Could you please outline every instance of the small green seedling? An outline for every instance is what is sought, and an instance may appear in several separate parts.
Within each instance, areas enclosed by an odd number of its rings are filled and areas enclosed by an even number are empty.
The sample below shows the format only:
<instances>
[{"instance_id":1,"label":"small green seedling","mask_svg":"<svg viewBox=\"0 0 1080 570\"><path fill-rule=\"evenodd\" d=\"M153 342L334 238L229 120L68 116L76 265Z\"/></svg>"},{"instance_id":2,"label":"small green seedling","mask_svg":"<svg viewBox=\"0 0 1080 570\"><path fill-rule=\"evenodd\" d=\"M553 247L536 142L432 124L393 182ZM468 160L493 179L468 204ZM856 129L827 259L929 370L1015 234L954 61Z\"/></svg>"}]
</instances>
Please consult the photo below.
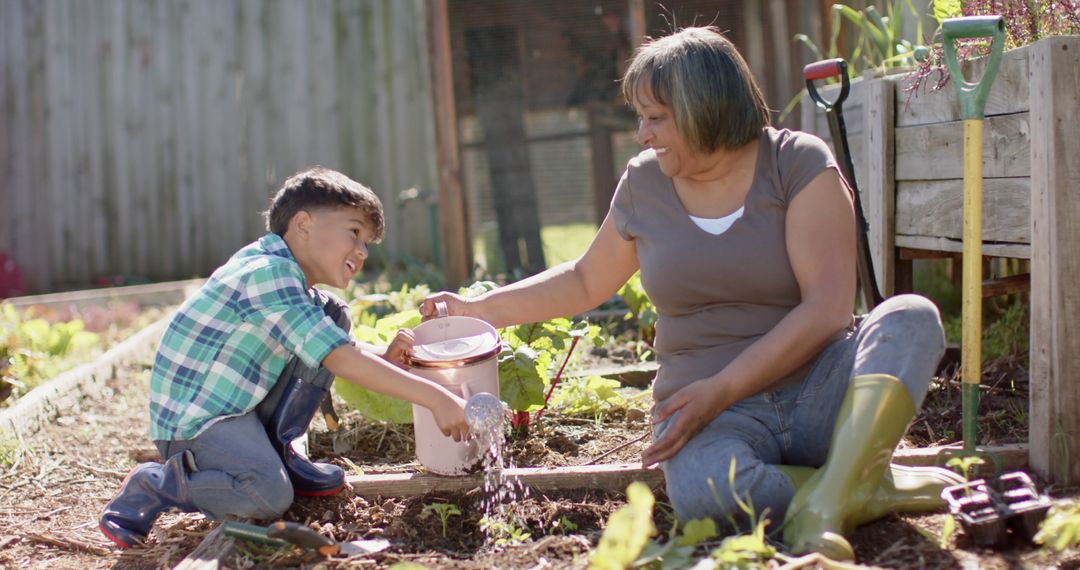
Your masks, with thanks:
<instances>
[{"instance_id":1,"label":"small green seedling","mask_svg":"<svg viewBox=\"0 0 1080 570\"><path fill-rule=\"evenodd\" d=\"M977 467L985 464L984 460L978 456L968 455L969 456L955 457L946 461L946 466L961 474L965 480L970 481L973 474L977 471Z\"/></svg>"},{"instance_id":2,"label":"small green seedling","mask_svg":"<svg viewBox=\"0 0 1080 570\"><path fill-rule=\"evenodd\" d=\"M552 521L552 529L555 534L565 535L578 529L578 525L563 515L556 521Z\"/></svg>"},{"instance_id":3,"label":"small green seedling","mask_svg":"<svg viewBox=\"0 0 1080 570\"><path fill-rule=\"evenodd\" d=\"M915 530L941 550L947 550L950 538L954 534L956 527L955 519L950 515L945 515L940 535L936 535L931 531L916 525L914 526Z\"/></svg>"},{"instance_id":4,"label":"small green seedling","mask_svg":"<svg viewBox=\"0 0 1080 570\"><path fill-rule=\"evenodd\" d=\"M422 512L424 514L434 512L439 516L441 524L441 533L443 538L446 538L447 532L447 524L450 516L459 516L462 514L459 508L455 505L451 503L432 503L424 506Z\"/></svg>"},{"instance_id":5,"label":"small green seedling","mask_svg":"<svg viewBox=\"0 0 1080 570\"><path fill-rule=\"evenodd\" d=\"M493 518L485 517L480 520L480 526L491 538L494 544L499 545L510 545L519 544L531 538L531 533L526 532L511 522L492 519Z\"/></svg>"}]
</instances>

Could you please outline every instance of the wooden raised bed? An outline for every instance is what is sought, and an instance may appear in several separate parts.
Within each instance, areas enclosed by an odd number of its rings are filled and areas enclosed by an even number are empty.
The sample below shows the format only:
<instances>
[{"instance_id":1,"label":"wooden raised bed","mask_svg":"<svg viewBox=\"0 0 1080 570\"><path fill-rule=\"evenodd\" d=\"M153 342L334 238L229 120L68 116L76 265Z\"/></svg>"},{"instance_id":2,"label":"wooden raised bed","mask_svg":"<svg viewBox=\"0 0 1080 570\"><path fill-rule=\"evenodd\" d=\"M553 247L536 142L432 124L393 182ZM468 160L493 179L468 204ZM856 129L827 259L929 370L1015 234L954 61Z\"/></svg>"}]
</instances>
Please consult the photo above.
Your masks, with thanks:
<instances>
[{"instance_id":1,"label":"wooden raised bed","mask_svg":"<svg viewBox=\"0 0 1080 570\"><path fill-rule=\"evenodd\" d=\"M1030 404L1030 465L1041 477L1060 483L1080 483L1080 403L1080 300L1075 283L1080 272L1080 140L1075 131L1080 122L1080 36L1050 37L1026 47L1006 52L986 105L983 145L984 170L983 255L1031 259ZM962 243L962 127L954 85L932 92L933 76L909 99L905 90L912 81L904 75L856 81L844 109L852 156L871 227L871 243L879 286L888 294L909 285L909 259L920 256L960 255ZM829 138L825 117L804 99L802 109L802 129ZM966 63L965 74L970 79L982 77L983 60Z\"/></svg>"},{"instance_id":2,"label":"wooden raised bed","mask_svg":"<svg viewBox=\"0 0 1080 570\"><path fill-rule=\"evenodd\" d=\"M77 366L38 386L7 408L0 410L0 438L7 437L19 439L37 431L43 423L53 420L57 415L76 406L82 397L97 397L104 383L112 377L118 365L124 361L144 357L153 351L171 316L167 315L144 328L108 350L94 361ZM133 302L143 307L178 305L202 284L202 279L112 288L96 289L12 298L3 301L21 309L38 306L62 309L71 306L81 308L116 301Z\"/></svg>"}]
</instances>

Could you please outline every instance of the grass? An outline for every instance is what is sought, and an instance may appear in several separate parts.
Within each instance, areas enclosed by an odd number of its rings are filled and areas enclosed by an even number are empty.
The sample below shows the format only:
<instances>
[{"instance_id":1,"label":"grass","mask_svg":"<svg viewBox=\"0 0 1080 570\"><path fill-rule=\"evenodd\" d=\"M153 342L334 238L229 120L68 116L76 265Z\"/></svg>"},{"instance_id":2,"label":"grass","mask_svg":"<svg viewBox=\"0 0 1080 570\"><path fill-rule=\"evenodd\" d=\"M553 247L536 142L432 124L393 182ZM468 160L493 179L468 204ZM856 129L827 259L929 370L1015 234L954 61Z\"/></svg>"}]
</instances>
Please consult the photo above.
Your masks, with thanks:
<instances>
[{"instance_id":1,"label":"grass","mask_svg":"<svg viewBox=\"0 0 1080 570\"><path fill-rule=\"evenodd\" d=\"M595 225L587 223L546 226L541 229L541 237L547 268L579 257L586 250L597 230ZM474 255L477 264L482 266L484 272L490 275L505 273L505 267L499 247L497 229L492 223L478 230L474 240Z\"/></svg>"}]
</instances>

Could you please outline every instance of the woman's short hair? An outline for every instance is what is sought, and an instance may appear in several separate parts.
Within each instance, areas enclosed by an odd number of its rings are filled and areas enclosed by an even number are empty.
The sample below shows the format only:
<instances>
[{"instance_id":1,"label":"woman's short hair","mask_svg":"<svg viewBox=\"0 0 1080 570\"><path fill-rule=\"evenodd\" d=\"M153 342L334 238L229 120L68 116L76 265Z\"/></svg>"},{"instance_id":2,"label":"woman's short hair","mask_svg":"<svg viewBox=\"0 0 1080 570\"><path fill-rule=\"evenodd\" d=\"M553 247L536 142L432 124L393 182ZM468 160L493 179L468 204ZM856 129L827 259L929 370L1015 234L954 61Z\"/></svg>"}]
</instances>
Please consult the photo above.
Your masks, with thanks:
<instances>
[{"instance_id":1,"label":"woman's short hair","mask_svg":"<svg viewBox=\"0 0 1080 570\"><path fill-rule=\"evenodd\" d=\"M284 236L290 221L298 212L341 207L355 207L364 212L372 233L372 244L381 241L384 231L384 215L381 202L372 190L337 171L320 166L316 166L291 175L285 181L272 200L270 208L264 213L268 230L280 236Z\"/></svg>"},{"instance_id":2,"label":"woman's short hair","mask_svg":"<svg viewBox=\"0 0 1080 570\"><path fill-rule=\"evenodd\" d=\"M649 41L637 49L622 80L622 93L628 104L636 101L640 89L647 87L656 101L672 109L677 129L694 150L700 152L739 148L758 137L762 128L770 125L769 111L761 91L743 58L732 43L714 26L684 28L664 37Z\"/></svg>"}]
</instances>

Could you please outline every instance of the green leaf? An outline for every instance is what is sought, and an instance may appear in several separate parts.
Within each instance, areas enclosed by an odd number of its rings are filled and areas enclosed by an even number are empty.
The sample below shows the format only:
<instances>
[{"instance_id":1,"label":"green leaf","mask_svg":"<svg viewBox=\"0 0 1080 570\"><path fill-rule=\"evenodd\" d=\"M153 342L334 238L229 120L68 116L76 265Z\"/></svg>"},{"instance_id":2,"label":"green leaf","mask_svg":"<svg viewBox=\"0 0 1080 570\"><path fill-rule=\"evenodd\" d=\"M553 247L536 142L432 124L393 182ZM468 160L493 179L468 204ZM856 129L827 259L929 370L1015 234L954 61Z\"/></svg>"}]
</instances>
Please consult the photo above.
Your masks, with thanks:
<instances>
[{"instance_id":1,"label":"green leaf","mask_svg":"<svg viewBox=\"0 0 1080 570\"><path fill-rule=\"evenodd\" d=\"M690 520L685 526L682 534L677 541L679 545L686 546L695 546L700 542L714 538L718 536L718 531L715 521L711 518Z\"/></svg>"},{"instance_id":2,"label":"green leaf","mask_svg":"<svg viewBox=\"0 0 1080 570\"><path fill-rule=\"evenodd\" d=\"M940 24L946 19L962 16L961 0L933 0L933 11L935 20Z\"/></svg>"},{"instance_id":3,"label":"green leaf","mask_svg":"<svg viewBox=\"0 0 1080 570\"><path fill-rule=\"evenodd\" d=\"M338 394L347 404L358 411L368 419L403 424L412 423L412 407L411 403L360 387L338 377L335 381L335 387Z\"/></svg>"},{"instance_id":4,"label":"green leaf","mask_svg":"<svg viewBox=\"0 0 1080 570\"><path fill-rule=\"evenodd\" d=\"M593 375L587 377L565 378L561 380L549 403L550 407L566 415L575 416L594 416L598 413L602 413L621 408L626 409L633 407L643 407L640 401L629 401L616 391L621 385L618 381Z\"/></svg>"},{"instance_id":5,"label":"green leaf","mask_svg":"<svg viewBox=\"0 0 1080 570\"><path fill-rule=\"evenodd\" d=\"M498 367L501 399L509 405L513 411L535 411L541 409L544 402L545 382L541 375L541 369L546 370L546 364L551 358L545 353L540 354L526 345L522 345L512 351L505 351L500 355Z\"/></svg>"},{"instance_id":6,"label":"green leaf","mask_svg":"<svg viewBox=\"0 0 1080 570\"><path fill-rule=\"evenodd\" d=\"M642 552L650 537L657 533L651 517L655 499L648 486L640 482L632 482L627 489L628 503L610 516L596 549L589 558L589 568L599 570L623 570L632 564Z\"/></svg>"}]
</instances>

